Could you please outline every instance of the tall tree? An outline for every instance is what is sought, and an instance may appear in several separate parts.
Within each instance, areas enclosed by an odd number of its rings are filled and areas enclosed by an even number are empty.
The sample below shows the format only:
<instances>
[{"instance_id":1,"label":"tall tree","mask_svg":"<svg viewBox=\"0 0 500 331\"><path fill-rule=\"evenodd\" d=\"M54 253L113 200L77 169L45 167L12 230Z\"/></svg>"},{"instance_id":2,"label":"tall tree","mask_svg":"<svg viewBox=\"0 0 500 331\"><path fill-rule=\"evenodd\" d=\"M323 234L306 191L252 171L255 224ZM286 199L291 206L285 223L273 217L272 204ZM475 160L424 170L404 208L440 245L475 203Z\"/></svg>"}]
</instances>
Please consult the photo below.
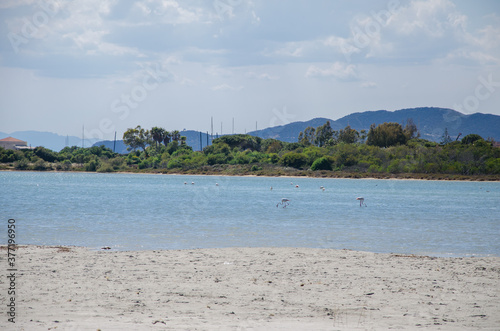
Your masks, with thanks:
<instances>
[{"instance_id":1,"label":"tall tree","mask_svg":"<svg viewBox=\"0 0 500 331\"><path fill-rule=\"evenodd\" d=\"M313 127L307 127L304 131L299 133L298 142L304 145L311 145L315 143L315 137L316 129Z\"/></svg>"},{"instance_id":2,"label":"tall tree","mask_svg":"<svg viewBox=\"0 0 500 331\"><path fill-rule=\"evenodd\" d=\"M163 138L163 142L166 147L170 142L172 137L172 136L171 132L167 131L164 131Z\"/></svg>"},{"instance_id":3,"label":"tall tree","mask_svg":"<svg viewBox=\"0 0 500 331\"><path fill-rule=\"evenodd\" d=\"M162 143L164 139L165 129L158 127L153 127L150 132L151 132L151 136L153 140L155 143L156 147Z\"/></svg>"},{"instance_id":4,"label":"tall tree","mask_svg":"<svg viewBox=\"0 0 500 331\"><path fill-rule=\"evenodd\" d=\"M483 139L480 135L476 134L468 134L470 135L466 135L461 141L462 144L472 144L477 141Z\"/></svg>"},{"instance_id":5,"label":"tall tree","mask_svg":"<svg viewBox=\"0 0 500 331\"><path fill-rule=\"evenodd\" d=\"M343 129L339 130L338 134L338 138L337 138L339 142L347 143L349 144L357 142L359 138L359 133L357 130L353 129L348 125Z\"/></svg>"},{"instance_id":6,"label":"tall tree","mask_svg":"<svg viewBox=\"0 0 500 331\"><path fill-rule=\"evenodd\" d=\"M171 136L172 140L176 141L180 141L179 140L181 136L180 137L180 132L176 130L175 130L171 132Z\"/></svg>"},{"instance_id":7,"label":"tall tree","mask_svg":"<svg viewBox=\"0 0 500 331\"><path fill-rule=\"evenodd\" d=\"M372 124L368 133L367 144L382 147L387 147L400 144L406 144L407 138L403 132L402 126L398 123L386 123L388 122L378 125Z\"/></svg>"},{"instance_id":8,"label":"tall tree","mask_svg":"<svg viewBox=\"0 0 500 331\"><path fill-rule=\"evenodd\" d=\"M404 133L407 139L407 140L411 140L411 139L420 137L420 132L419 134L418 129L412 118L408 118L410 119L407 119L406 124L403 130Z\"/></svg>"},{"instance_id":9,"label":"tall tree","mask_svg":"<svg viewBox=\"0 0 500 331\"><path fill-rule=\"evenodd\" d=\"M130 147L126 148L129 150L134 150L140 148L146 151L146 147L150 144L150 136L149 131L142 128L139 124L136 128L129 128L123 135L123 142Z\"/></svg>"},{"instance_id":10,"label":"tall tree","mask_svg":"<svg viewBox=\"0 0 500 331\"><path fill-rule=\"evenodd\" d=\"M331 128L330 121L327 121L324 125L317 127L315 131L315 137L314 141L316 146L321 147L322 147L328 144L333 138L333 129Z\"/></svg>"}]
</instances>

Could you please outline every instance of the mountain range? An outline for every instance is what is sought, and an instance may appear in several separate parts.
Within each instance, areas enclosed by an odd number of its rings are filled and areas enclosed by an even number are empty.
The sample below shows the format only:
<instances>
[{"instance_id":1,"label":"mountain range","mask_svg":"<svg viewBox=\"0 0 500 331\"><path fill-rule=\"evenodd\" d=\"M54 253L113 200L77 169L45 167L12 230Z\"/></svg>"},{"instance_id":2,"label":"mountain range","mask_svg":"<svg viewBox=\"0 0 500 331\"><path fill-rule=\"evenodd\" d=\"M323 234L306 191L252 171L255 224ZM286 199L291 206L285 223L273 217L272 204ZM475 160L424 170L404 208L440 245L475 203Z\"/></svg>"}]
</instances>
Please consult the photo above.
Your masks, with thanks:
<instances>
[{"instance_id":1,"label":"mountain range","mask_svg":"<svg viewBox=\"0 0 500 331\"><path fill-rule=\"evenodd\" d=\"M266 139L272 138L288 142L297 142L299 133L309 127L318 127L329 121L333 130L343 129L348 125L357 131L368 130L372 124L381 124L385 122L396 122L404 125L409 118L417 125L421 138L437 142L441 141L446 128L451 139L455 139L460 133L462 138L471 133L478 134L486 139L490 138L500 142L500 116L496 115L479 113L469 114L463 114L452 109L431 107L422 107L393 111L380 110L354 113L336 120L325 118L316 118L303 122L299 121L255 131L249 132L248 134ZM20 131L7 134L0 131L0 139L10 136L27 141L30 146L43 146L55 151L59 151L66 146L82 146L82 139L75 136L64 136L49 132L27 131ZM180 133L187 138L186 143L195 150L200 150L210 142L210 137L207 133L191 130L185 130ZM87 139L83 142L85 147L103 145L113 150L114 141L99 141L95 139ZM123 154L128 152L122 140L116 140L115 152Z\"/></svg>"},{"instance_id":2,"label":"mountain range","mask_svg":"<svg viewBox=\"0 0 500 331\"><path fill-rule=\"evenodd\" d=\"M344 128L349 125L354 129L358 131L365 130L369 130L371 124L379 125L385 122L395 122L404 125L408 119L412 119L418 129L421 138L438 142L442 139L445 129L447 129L449 136L454 140L461 132L461 137L471 133L477 133L485 139L492 138L497 141L500 141L500 116L496 115L477 113L466 115L451 109L431 107L423 107L421 108L404 109L391 112L384 110L359 112L348 115L337 120L333 120L325 118L317 118L304 122L295 122L280 126L273 127L251 132L248 134L265 138L273 138L289 142L297 142L299 133L308 127L317 127L324 124L329 121L333 130L339 130Z\"/></svg>"}]
</instances>

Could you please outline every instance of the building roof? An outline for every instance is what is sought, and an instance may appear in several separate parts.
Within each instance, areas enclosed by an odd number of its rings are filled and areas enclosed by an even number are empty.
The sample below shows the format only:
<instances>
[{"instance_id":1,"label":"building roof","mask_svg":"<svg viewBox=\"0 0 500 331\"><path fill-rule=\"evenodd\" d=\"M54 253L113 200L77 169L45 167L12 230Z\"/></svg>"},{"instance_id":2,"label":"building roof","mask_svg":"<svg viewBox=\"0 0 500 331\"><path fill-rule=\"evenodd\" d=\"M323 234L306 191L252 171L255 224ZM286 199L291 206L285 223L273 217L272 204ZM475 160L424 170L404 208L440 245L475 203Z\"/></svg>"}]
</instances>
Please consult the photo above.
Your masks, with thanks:
<instances>
[{"instance_id":1,"label":"building roof","mask_svg":"<svg viewBox=\"0 0 500 331\"><path fill-rule=\"evenodd\" d=\"M15 143L20 142L24 143L26 142L12 137L6 137L8 138L0 139L0 142L17 142Z\"/></svg>"}]
</instances>

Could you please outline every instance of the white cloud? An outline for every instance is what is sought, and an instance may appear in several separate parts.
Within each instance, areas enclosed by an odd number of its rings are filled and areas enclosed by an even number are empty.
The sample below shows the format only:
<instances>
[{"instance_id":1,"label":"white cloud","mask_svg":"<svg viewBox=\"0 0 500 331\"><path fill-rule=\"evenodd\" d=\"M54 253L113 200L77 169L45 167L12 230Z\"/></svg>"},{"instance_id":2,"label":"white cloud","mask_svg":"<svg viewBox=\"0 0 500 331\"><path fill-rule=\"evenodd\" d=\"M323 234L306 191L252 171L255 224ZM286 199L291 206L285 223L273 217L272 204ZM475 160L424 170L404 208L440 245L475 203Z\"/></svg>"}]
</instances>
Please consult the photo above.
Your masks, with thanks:
<instances>
[{"instance_id":1,"label":"white cloud","mask_svg":"<svg viewBox=\"0 0 500 331\"><path fill-rule=\"evenodd\" d=\"M358 76L355 65L338 62L334 62L330 67L325 68L321 68L314 65L311 65L308 69L305 76L309 78L327 78L331 77L340 80L344 81L351 80L357 80Z\"/></svg>"},{"instance_id":2,"label":"white cloud","mask_svg":"<svg viewBox=\"0 0 500 331\"><path fill-rule=\"evenodd\" d=\"M302 57L304 54L304 50L306 46L306 42L287 42L279 48L267 55L283 57L282 56L286 57L290 57L297 58Z\"/></svg>"},{"instance_id":3,"label":"white cloud","mask_svg":"<svg viewBox=\"0 0 500 331\"><path fill-rule=\"evenodd\" d=\"M179 2L172 0L144 0L135 3L132 10L138 12L144 20L141 24L153 24L158 21L167 24L177 25L178 24L187 24L199 21L202 17L202 12L200 8L185 8L180 5Z\"/></svg>"},{"instance_id":4,"label":"white cloud","mask_svg":"<svg viewBox=\"0 0 500 331\"><path fill-rule=\"evenodd\" d=\"M214 91L238 91L243 89L243 86L239 86L237 87L231 86L227 84L220 84L222 85L213 86L211 89Z\"/></svg>"},{"instance_id":5,"label":"white cloud","mask_svg":"<svg viewBox=\"0 0 500 331\"><path fill-rule=\"evenodd\" d=\"M194 86L196 85L194 81L190 79L186 78L183 78L180 83L182 85L187 86L191 87L189 86Z\"/></svg>"},{"instance_id":6,"label":"white cloud","mask_svg":"<svg viewBox=\"0 0 500 331\"><path fill-rule=\"evenodd\" d=\"M411 107L423 103L441 106L463 100L463 95L473 94L477 76L491 71L497 78L500 61L500 22L493 0L485 1L485 7L462 0L401 0L394 10L389 8L390 1L359 0L353 3L289 1L286 5L274 1L218 0L233 7L227 12L217 11L213 1L191 0L0 0L6 31L21 34L26 21L33 23L33 15L41 10L40 3L60 3L55 15L48 14L50 20L19 47L20 52L15 54L7 37L0 40L1 69L13 69L11 77L3 76L2 101L16 113L35 109L46 112L49 119L71 107L60 107L57 99L67 99L68 104L75 103L69 97L83 90L81 86L93 87L85 93L102 94L101 105L93 96L73 121L84 121L77 117L92 113L99 119L100 110L135 84L142 84L147 66L155 73L157 63L165 83L141 107L140 118L170 121L161 110L167 101L173 107L187 109L177 115L179 123L188 120L191 124L201 109L208 107L232 117L235 109L250 123L260 110L264 113L258 122L269 122L269 110L279 104L293 104L298 109L296 120L305 120L331 113L334 108L354 111L377 108ZM481 100L481 112L498 111L498 94L493 94L488 100ZM43 105L31 104L19 95L42 95ZM33 78L14 74L23 69L32 72ZM102 81L105 88L97 90L95 81ZM52 92L57 98L43 98ZM335 98L330 97L335 84ZM359 98L360 88L366 97ZM13 127L4 121L0 125ZM19 120L18 127L26 125Z\"/></svg>"},{"instance_id":7,"label":"white cloud","mask_svg":"<svg viewBox=\"0 0 500 331\"><path fill-rule=\"evenodd\" d=\"M262 80L266 80L270 81L271 80L275 80L279 78L277 76L273 76L267 73L261 73L251 72L247 72L245 75L245 77L252 79Z\"/></svg>"},{"instance_id":8,"label":"white cloud","mask_svg":"<svg viewBox=\"0 0 500 331\"><path fill-rule=\"evenodd\" d=\"M215 65L211 65L213 66L210 66L204 71L208 74L212 76L231 77L233 74L231 70Z\"/></svg>"},{"instance_id":9,"label":"white cloud","mask_svg":"<svg viewBox=\"0 0 500 331\"><path fill-rule=\"evenodd\" d=\"M368 82L363 82L361 85L361 87L366 88L376 88L378 86L375 82L367 81Z\"/></svg>"},{"instance_id":10,"label":"white cloud","mask_svg":"<svg viewBox=\"0 0 500 331\"><path fill-rule=\"evenodd\" d=\"M410 35L419 33L423 33L432 37L443 37L450 27L462 27L465 18L454 11L455 7L451 1L447 0L433 0L419 1L413 0L408 6L399 8L388 20L388 25L401 34L406 35Z\"/></svg>"}]
</instances>

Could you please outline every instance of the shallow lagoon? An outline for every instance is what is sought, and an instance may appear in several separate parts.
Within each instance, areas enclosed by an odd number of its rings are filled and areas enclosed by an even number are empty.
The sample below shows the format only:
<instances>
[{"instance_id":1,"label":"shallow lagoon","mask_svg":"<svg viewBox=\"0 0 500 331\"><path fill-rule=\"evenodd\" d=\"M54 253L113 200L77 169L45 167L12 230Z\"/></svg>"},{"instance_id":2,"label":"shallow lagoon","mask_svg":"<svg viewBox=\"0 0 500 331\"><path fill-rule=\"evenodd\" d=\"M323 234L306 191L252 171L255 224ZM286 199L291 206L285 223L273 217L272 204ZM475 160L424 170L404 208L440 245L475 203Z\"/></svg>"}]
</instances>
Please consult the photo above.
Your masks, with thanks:
<instances>
[{"instance_id":1,"label":"shallow lagoon","mask_svg":"<svg viewBox=\"0 0 500 331\"><path fill-rule=\"evenodd\" d=\"M96 248L107 246L120 250L173 249L228 247L288 246L345 249L388 253L417 254L440 256L500 255L500 182L477 182L389 180L294 178L195 176L168 175L71 173L15 172L0 172L2 211L6 230L9 217L16 219L17 239L21 244L56 245L75 245ZM290 205L285 208L275 206L283 198L290 198ZM360 207L357 196L364 196L367 207ZM2 242L7 243L7 230L0 232Z\"/></svg>"}]
</instances>

